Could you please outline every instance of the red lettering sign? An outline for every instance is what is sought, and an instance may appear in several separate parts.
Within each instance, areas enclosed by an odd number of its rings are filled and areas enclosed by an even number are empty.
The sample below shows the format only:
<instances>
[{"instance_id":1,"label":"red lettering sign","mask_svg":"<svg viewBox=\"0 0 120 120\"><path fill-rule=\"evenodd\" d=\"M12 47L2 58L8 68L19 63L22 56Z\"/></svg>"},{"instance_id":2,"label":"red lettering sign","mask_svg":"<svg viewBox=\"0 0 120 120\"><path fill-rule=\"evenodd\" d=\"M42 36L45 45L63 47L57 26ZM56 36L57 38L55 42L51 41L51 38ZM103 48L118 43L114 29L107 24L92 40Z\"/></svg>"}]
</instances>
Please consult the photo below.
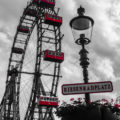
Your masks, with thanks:
<instances>
[{"instance_id":1,"label":"red lettering sign","mask_svg":"<svg viewBox=\"0 0 120 120\"><path fill-rule=\"evenodd\" d=\"M92 82L87 84L83 83L70 84L66 84L62 85L62 93L63 95L76 94L80 94L91 93L95 93L108 92L112 92L113 90L112 82L108 81L104 82Z\"/></svg>"}]
</instances>

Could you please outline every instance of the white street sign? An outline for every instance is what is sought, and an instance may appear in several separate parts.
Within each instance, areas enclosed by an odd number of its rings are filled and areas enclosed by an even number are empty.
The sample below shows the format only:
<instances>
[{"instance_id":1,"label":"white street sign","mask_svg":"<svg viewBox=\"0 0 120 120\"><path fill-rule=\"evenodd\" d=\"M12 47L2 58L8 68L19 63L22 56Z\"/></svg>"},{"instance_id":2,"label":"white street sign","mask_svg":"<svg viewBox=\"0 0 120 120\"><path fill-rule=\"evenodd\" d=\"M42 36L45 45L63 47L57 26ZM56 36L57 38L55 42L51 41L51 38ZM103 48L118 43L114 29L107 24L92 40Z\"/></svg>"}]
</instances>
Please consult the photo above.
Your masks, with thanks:
<instances>
[{"instance_id":1,"label":"white street sign","mask_svg":"<svg viewBox=\"0 0 120 120\"><path fill-rule=\"evenodd\" d=\"M82 83L70 84L66 84L62 85L62 94L65 95L78 94L93 93L109 92L111 92L113 91L113 86L111 81L106 81L104 82L96 82L86 83L88 84Z\"/></svg>"}]
</instances>

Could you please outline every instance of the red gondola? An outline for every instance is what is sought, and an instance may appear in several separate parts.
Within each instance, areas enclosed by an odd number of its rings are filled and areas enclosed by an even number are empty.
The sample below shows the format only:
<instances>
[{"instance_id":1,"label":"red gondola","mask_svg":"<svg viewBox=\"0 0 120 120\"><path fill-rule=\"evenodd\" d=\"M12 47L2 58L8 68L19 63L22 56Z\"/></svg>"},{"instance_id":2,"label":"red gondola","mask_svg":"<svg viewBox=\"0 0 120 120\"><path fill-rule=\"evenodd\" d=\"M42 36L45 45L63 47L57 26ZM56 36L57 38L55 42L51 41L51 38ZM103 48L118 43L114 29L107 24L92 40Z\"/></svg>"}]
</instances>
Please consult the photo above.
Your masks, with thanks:
<instances>
[{"instance_id":1,"label":"red gondola","mask_svg":"<svg viewBox=\"0 0 120 120\"><path fill-rule=\"evenodd\" d=\"M29 27L25 26L19 26L18 28L18 32L29 33Z\"/></svg>"},{"instance_id":2,"label":"red gondola","mask_svg":"<svg viewBox=\"0 0 120 120\"><path fill-rule=\"evenodd\" d=\"M55 4L55 0L33 0L33 2L43 7L54 8Z\"/></svg>"},{"instance_id":3,"label":"red gondola","mask_svg":"<svg viewBox=\"0 0 120 120\"><path fill-rule=\"evenodd\" d=\"M44 60L52 62L56 62L60 63L64 61L64 53L62 52L57 52L49 50L46 50L44 54Z\"/></svg>"},{"instance_id":4,"label":"red gondola","mask_svg":"<svg viewBox=\"0 0 120 120\"><path fill-rule=\"evenodd\" d=\"M38 12L34 9L30 9L30 8L26 10L25 13L27 15L34 17L36 17L37 13Z\"/></svg>"},{"instance_id":5,"label":"red gondola","mask_svg":"<svg viewBox=\"0 0 120 120\"><path fill-rule=\"evenodd\" d=\"M40 101L39 102L41 106L50 106L57 107L58 105L58 98L56 97L52 97L44 96L40 96Z\"/></svg>"},{"instance_id":6,"label":"red gondola","mask_svg":"<svg viewBox=\"0 0 120 120\"><path fill-rule=\"evenodd\" d=\"M62 17L53 15L47 13L45 17L45 23L48 24L56 26L61 26L62 22Z\"/></svg>"},{"instance_id":7,"label":"red gondola","mask_svg":"<svg viewBox=\"0 0 120 120\"><path fill-rule=\"evenodd\" d=\"M12 48L12 52L17 54L21 54L25 52L24 51L22 48L13 47L15 48Z\"/></svg>"}]
</instances>

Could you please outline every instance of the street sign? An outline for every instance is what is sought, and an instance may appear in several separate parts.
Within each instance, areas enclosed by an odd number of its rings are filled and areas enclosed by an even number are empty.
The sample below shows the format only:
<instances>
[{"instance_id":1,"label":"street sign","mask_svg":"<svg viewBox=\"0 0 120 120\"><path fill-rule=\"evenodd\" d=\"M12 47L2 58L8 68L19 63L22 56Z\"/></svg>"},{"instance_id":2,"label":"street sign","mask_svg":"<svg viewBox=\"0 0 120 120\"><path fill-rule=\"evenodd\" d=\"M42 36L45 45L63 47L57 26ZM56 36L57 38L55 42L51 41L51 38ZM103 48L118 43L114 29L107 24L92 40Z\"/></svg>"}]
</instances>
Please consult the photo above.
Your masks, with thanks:
<instances>
[{"instance_id":1,"label":"street sign","mask_svg":"<svg viewBox=\"0 0 120 120\"><path fill-rule=\"evenodd\" d=\"M70 84L66 84L62 85L62 94L65 95L78 94L93 93L109 92L111 92L113 91L113 86L111 81L106 81L104 82L96 82L86 83L88 84L82 83Z\"/></svg>"}]
</instances>

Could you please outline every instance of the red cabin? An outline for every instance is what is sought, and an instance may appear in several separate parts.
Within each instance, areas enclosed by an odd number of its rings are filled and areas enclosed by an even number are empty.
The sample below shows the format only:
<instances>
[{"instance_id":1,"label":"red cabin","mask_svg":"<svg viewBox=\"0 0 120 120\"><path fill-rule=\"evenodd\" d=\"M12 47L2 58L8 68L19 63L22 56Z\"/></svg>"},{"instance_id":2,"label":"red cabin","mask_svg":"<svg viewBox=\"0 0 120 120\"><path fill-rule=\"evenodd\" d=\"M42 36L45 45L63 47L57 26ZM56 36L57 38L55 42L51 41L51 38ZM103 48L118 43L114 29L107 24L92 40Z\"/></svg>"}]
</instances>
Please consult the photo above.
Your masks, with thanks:
<instances>
[{"instance_id":1,"label":"red cabin","mask_svg":"<svg viewBox=\"0 0 120 120\"><path fill-rule=\"evenodd\" d=\"M41 106L50 106L57 107L58 105L58 98L56 97L52 97L44 96L40 96L40 101L39 101Z\"/></svg>"},{"instance_id":2,"label":"red cabin","mask_svg":"<svg viewBox=\"0 0 120 120\"><path fill-rule=\"evenodd\" d=\"M46 50L44 56L44 60L52 62L56 62L60 63L64 61L64 53L60 52L50 51L52 50Z\"/></svg>"},{"instance_id":3,"label":"red cabin","mask_svg":"<svg viewBox=\"0 0 120 120\"><path fill-rule=\"evenodd\" d=\"M19 32L28 33L29 33L29 27L25 26L19 26L18 29Z\"/></svg>"},{"instance_id":4,"label":"red cabin","mask_svg":"<svg viewBox=\"0 0 120 120\"><path fill-rule=\"evenodd\" d=\"M27 15L34 17L36 17L37 13L38 12L34 9L30 9L30 8L26 10L25 13Z\"/></svg>"},{"instance_id":5,"label":"red cabin","mask_svg":"<svg viewBox=\"0 0 120 120\"><path fill-rule=\"evenodd\" d=\"M55 4L55 0L33 0L33 2L41 6L42 7L54 8Z\"/></svg>"},{"instance_id":6,"label":"red cabin","mask_svg":"<svg viewBox=\"0 0 120 120\"><path fill-rule=\"evenodd\" d=\"M24 53L24 50L21 48L13 47L12 50L13 53L20 54Z\"/></svg>"},{"instance_id":7,"label":"red cabin","mask_svg":"<svg viewBox=\"0 0 120 120\"><path fill-rule=\"evenodd\" d=\"M54 15L49 14L47 13L45 17L45 23L51 25L57 26L61 26L62 22L62 17Z\"/></svg>"}]
</instances>

